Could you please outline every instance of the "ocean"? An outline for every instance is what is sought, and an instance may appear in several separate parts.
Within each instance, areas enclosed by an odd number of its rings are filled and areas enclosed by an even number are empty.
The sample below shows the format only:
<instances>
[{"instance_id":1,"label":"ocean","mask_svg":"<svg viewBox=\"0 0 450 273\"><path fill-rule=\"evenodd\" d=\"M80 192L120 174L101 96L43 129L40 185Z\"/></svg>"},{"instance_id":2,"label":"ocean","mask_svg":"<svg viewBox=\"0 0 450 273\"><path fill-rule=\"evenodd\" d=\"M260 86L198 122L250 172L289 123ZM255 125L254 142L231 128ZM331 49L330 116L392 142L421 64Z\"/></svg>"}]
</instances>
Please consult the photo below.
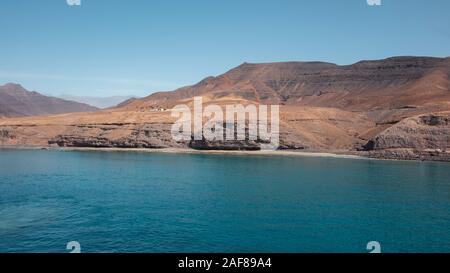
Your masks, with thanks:
<instances>
[{"instance_id":1,"label":"ocean","mask_svg":"<svg viewBox=\"0 0 450 273\"><path fill-rule=\"evenodd\" d=\"M367 253L367 243L374 240L380 243L382 252L450 252L450 163L393 161L315 157L261 156L84 151L28 150L0 149L0 252L70 252L66 248L68 241L80 242L81 252L264 252L346 252Z\"/></svg>"}]
</instances>

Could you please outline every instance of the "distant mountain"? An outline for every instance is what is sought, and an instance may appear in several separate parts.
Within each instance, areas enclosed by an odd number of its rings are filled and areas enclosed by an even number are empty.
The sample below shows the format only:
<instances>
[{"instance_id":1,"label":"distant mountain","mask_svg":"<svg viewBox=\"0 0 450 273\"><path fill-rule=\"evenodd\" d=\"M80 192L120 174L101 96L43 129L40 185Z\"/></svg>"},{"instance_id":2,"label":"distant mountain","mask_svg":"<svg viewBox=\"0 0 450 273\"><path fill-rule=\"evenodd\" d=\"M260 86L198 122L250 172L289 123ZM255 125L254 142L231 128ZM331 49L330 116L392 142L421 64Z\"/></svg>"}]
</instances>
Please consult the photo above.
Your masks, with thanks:
<instances>
[{"instance_id":1,"label":"distant mountain","mask_svg":"<svg viewBox=\"0 0 450 273\"><path fill-rule=\"evenodd\" d=\"M98 108L85 104L53 97L46 96L36 92L32 92L28 91L19 84L9 83L0 87L0 116L9 117L34 116L39 115L46 115L66 113L77 112L89 112L98 110Z\"/></svg>"},{"instance_id":2,"label":"distant mountain","mask_svg":"<svg viewBox=\"0 0 450 273\"><path fill-rule=\"evenodd\" d=\"M134 96L117 96L103 97L81 96L65 95L61 95L60 98L67 100L75 101L76 102L83 103L103 109L117 106L121 103L129 100L135 98Z\"/></svg>"}]
</instances>

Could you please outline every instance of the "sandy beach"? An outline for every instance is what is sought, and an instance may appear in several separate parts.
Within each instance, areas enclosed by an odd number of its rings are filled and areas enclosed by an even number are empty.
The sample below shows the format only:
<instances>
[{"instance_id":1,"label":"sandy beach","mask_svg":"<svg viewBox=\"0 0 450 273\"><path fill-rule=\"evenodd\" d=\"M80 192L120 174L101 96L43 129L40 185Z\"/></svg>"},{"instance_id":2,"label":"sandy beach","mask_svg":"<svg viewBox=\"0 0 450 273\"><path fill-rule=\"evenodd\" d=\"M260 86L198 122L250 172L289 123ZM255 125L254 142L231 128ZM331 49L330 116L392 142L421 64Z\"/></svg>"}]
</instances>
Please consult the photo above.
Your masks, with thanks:
<instances>
[{"instance_id":1,"label":"sandy beach","mask_svg":"<svg viewBox=\"0 0 450 273\"><path fill-rule=\"evenodd\" d=\"M91 151L114 152L130 152L153 153L187 154L208 154L225 155L248 156L283 156L306 157L325 157L336 158L359 159L370 159L366 157L354 155L344 154L344 150L342 153L321 152L311 151L291 151L287 150L283 151L279 150L244 151L210 150L201 150L177 148L150 149L144 148L105 148L83 147L34 147L4 146L0 146L0 149L22 149L45 150L68 151Z\"/></svg>"}]
</instances>

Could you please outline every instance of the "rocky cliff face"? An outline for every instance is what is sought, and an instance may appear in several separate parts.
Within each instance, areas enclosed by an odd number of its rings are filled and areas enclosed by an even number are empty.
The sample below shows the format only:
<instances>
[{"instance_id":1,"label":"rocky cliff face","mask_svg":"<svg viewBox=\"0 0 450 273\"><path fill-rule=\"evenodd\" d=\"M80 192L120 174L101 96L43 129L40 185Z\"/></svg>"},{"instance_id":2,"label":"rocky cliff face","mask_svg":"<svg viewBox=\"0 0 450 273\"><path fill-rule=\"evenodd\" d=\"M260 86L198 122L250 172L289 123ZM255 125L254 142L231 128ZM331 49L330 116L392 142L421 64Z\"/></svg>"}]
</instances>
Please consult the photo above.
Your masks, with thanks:
<instances>
[{"instance_id":1,"label":"rocky cliff face","mask_svg":"<svg viewBox=\"0 0 450 273\"><path fill-rule=\"evenodd\" d=\"M52 138L47 142L51 145L56 144L61 147L104 147L127 148L158 148L179 147L184 146L171 140L170 124L143 124L100 124L71 126L63 133Z\"/></svg>"},{"instance_id":2,"label":"rocky cliff face","mask_svg":"<svg viewBox=\"0 0 450 273\"><path fill-rule=\"evenodd\" d=\"M364 147L365 151L369 151L369 155L374 157L381 158L421 159L450 159L450 112L444 112L442 113L437 113L417 116L406 119L380 133L368 142Z\"/></svg>"},{"instance_id":3,"label":"rocky cliff face","mask_svg":"<svg viewBox=\"0 0 450 273\"><path fill-rule=\"evenodd\" d=\"M223 150L258 150L262 144L268 144L262 140L254 141L185 141L177 142L173 140L171 133L171 127L176 120L170 116L170 111L160 112L120 111L111 110L92 113L68 114L46 117L35 117L8 119L0 120L0 145L38 146L55 145L63 147L107 147L130 148L157 148L178 147L200 149ZM280 149L353 149L364 144L368 140L360 136L375 125L362 114L327 108L313 108L281 107L280 136Z\"/></svg>"}]
</instances>

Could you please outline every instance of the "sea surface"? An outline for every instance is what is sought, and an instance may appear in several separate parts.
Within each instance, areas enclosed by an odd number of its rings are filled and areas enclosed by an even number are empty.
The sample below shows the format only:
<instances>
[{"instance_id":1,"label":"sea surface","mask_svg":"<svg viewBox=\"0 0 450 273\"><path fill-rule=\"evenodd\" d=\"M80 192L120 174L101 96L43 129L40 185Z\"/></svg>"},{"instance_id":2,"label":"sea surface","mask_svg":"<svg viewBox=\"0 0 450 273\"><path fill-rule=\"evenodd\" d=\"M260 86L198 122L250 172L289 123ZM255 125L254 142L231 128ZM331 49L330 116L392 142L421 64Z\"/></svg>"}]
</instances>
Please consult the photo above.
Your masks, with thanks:
<instances>
[{"instance_id":1,"label":"sea surface","mask_svg":"<svg viewBox=\"0 0 450 273\"><path fill-rule=\"evenodd\" d=\"M65 247L70 240L80 242L82 252L352 252L365 253L368 241L380 242L382 252L450 252L450 163L389 161L311 157L209 155L124 152L16 150L4 150L0 151L0 252L69 252Z\"/></svg>"}]
</instances>

